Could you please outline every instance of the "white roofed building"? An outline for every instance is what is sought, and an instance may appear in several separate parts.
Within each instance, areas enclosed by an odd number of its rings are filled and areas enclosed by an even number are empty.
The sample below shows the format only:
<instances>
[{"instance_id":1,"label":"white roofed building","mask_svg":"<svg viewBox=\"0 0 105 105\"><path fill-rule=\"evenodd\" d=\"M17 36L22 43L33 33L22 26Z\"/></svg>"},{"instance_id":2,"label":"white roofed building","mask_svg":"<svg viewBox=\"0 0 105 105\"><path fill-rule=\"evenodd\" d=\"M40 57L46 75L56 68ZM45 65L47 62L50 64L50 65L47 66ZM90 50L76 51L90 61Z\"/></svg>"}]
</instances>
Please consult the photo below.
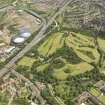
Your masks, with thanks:
<instances>
[{"instance_id":1,"label":"white roofed building","mask_svg":"<svg viewBox=\"0 0 105 105\"><path fill-rule=\"evenodd\" d=\"M23 33L19 36L26 38L30 37L31 35L31 33L29 32L25 32Z\"/></svg>"},{"instance_id":2,"label":"white roofed building","mask_svg":"<svg viewBox=\"0 0 105 105\"><path fill-rule=\"evenodd\" d=\"M14 43L19 44L24 43L25 39L22 37L16 37L13 41Z\"/></svg>"},{"instance_id":3,"label":"white roofed building","mask_svg":"<svg viewBox=\"0 0 105 105\"><path fill-rule=\"evenodd\" d=\"M83 105L87 105L84 103L80 104Z\"/></svg>"}]
</instances>

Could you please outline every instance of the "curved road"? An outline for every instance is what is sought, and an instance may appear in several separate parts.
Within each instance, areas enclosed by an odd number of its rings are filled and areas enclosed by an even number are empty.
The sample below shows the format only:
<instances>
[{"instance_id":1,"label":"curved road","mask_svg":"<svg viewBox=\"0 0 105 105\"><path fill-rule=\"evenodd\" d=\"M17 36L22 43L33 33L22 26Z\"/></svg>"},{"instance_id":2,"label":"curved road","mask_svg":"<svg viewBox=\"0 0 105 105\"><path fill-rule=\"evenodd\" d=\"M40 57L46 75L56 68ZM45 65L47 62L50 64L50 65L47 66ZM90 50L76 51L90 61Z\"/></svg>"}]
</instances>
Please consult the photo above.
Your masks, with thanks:
<instances>
[{"instance_id":1,"label":"curved road","mask_svg":"<svg viewBox=\"0 0 105 105\"><path fill-rule=\"evenodd\" d=\"M73 1L74 0L65 0L63 4L60 9L56 12L48 22L46 26L45 24L40 31L30 43L21 51L13 58L9 61L10 62L6 64L4 68L0 70L0 79L2 77L7 73L12 70L11 68L15 65L16 61L17 61L24 56L27 52L31 50L32 48L33 47L45 37L48 35L44 35L44 34L48 28L53 22L58 15L61 14L64 9L69 3Z\"/></svg>"}]
</instances>

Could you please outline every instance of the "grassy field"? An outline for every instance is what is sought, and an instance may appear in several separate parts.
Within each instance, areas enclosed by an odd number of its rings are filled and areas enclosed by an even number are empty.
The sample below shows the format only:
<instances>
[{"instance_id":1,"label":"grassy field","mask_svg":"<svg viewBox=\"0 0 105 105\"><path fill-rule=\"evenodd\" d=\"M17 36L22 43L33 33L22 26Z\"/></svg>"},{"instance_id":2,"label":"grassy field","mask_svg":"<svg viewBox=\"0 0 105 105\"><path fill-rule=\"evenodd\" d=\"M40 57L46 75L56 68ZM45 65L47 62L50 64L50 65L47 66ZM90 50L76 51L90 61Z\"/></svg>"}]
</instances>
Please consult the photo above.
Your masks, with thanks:
<instances>
[{"instance_id":1,"label":"grassy field","mask_svg":"<svg viewBox=\"0 0 105 105\"><path fill-rule=\"evenodd\" d=\"M99 59L99 54L97 50L94 46L95 46L94 43L94 41L92 37L87 36L75 33L73 33L73 32L68 35L64 35L64 33L63 33L57 32L59 33L54 33L52 36L51 34L49 38L48 36L48 39L43 43L42 44L38 49L39 54L43 55L44 56L52 55L52 54L56 52L57 49L61 48L64 44L64 41L68 47L72 47L77 55L82 59L87 62L89 63L93 62L97 63Z\"/></svg>"},{"instance_id":2,"label":"grassy field","mask_svg":"<svg viewBox=\"0 0 105 105\"><path fill-rule=\"evenodd\" d=\"M99 99L102 104L103 102L103 105L105 105L105 96L103 95L101 95Z\"/></svg>"},{"instance_id":3,"label":"grassy field","mask_svg":"<svg viewBox=\"0 0 105 105\"><path fill-rule=\"evenodd\" d=\"M95 46L94 42L94 38L89 35L90 36L79 34L81 33L76 33L72 32L68 33L64 32L56 32L51 34L38 45L36 49L38 53L38 56L42 57L44 60L43 63L39 62L39 60L28 57L25 57L19 61L18 65L27 66L31 67L34 61L35 62L36 60L35 68L38 73L43 73L47 70L49 70L51 71L51 75L55 78L59 80L66 80L70 75L72 76L85 73L85 72L93 70L95 68L90 64L92 63L97 64L99 61L100 55ZM46 57L47 59L46 61L45 59ZM100 38L99 40L101 40Z\"/></svg>"},{"instance_id":4,"label":"grassy field","mask_svg":"<svg viewBox=\"0 0 105 105\"><path fill-rule=\"evenodd\" d=\"M16 65L21 66L26 66L31 67L32 65L35 61L35 59L25 56L18 62L18 64Z\"/></svg>"},{"instance_id":5,"label":"grassy field","mask_svg":"<svg viewBox=\"0 0 105 105\"><path fill-rule=\"evenodd\" d=\"M77 33L72 32L67 34L59 32L55 33L51 33L53 34L49 35L47 39L41 43L37 50L38 50L39 55L42 55L46 57L46 56L48 57L52 55L57 53L57 51L65 46L69 47L67 48L72 48L74 52L75 55L78 55L76 56L82 60L76 64L72 64L72 62L68 62L68 60L66 58L62 57L63 56L59 54L59 55L58 59L64 63L65 65L63 67L59 68L53 68L53 76L58 79L63 80L64 80L70 75L77 75L85 72L88 71L92 70L94 67L89 64L90 63L95 62L93 63L97 63L99 60L100 55L99 54L97 50L94 46L95 46L94 43L94 38L86 35L84 35ZM44 65L37 67L39 72L40 71L47 70L45 69L46 65L51 65L50 61L49 64ZM71 61L73 60L71 57ZM66 54L65 52L62 53Z\"/></svg>"},{"instance_id":6,"label":"grassy field","mask_svg":"<svg viewBox=\"0 0 105 105\"><path fill-rule=\"evenodd\" d=\"M89 92L94 96L97 97L98 100L104 105L105 105L105 95L104 95L96 89L97 88L92 87Z\"/></svg>"},{"instance_id":7,"label":"grassy field","mask_svg":"<svg viewBox=\"0 0 105 105\"><path fill-rule=\"evenodd\" d=\"M99 91L94 88L92 88L91 87L90 92L92 95L97 97L101 95Z\"/></svg>"},{"instance_id":8,"label":"grassy field","mask_svg":"<svg viewBox=\"0 0 105 105\"><path fill-rule=\"evenodd\" d=\"M14 1L12 0L0 0L0 7L2 7L10 4Z\"/></svg>"},{"instance_id":9,"label":"grassy field","mask_svg":"<svg viewBox=\"0 0 105 105\"><path fill-rule=\"evenodd\" d=\"M105 40L103 39L98 38L98 41L99 45L103 50L104 52L105 50Z\"/></svg>"},{"instance_id":10,"label":"grassy field","mask_svg":"<svg viewBox=\"0 0 105 105\"><path fill-rule=\"evenodd\" d=\"M82 62L76 65L68 64L67 64L62 68L58 69L54 69L54 74L53 74L55 78L59 79L60 80L64 80L65 79L70 75L77 75L83 73L87 71L89 71L93 69L93 66L89 65L88 63Z\"/></svg>"},{"instance_id":11,"label":"grassy field","mask_svg":"<svg viewBox=\"0 0 105 105\"><path fill-rule=\"evenodd\" d=\"M62 39L63 33L57 32L59 33L56 33L52 35L43 43L42 44L38 49L39 54L44 55L42 56L47 56L53 54L55 52L56 52L57 49L62 47L63 45L63 40Z\"/></svg>"},{"instance_id":12,"label":"grassy field","mask_svg":"<svg viewBox=\"0 0 105 105\"><path fill-rule=\"evenodd\" d=\"M66 68L61 68L63 69L55 70L54 71L53 75L56 79L60 80L64 80L67 79L67 78L69 74L70 73L65 73L64 70Z\"/></svg>"},{"instance_id":13,"label":"grassy field","mask_svg":"<svg viewBox=\"0 0 105 105\"><path fill-rule=\"evenodd\" d=\"M42 72L50 65L48 64L43 64L45 65L41 65L36 68L37 70L37 72Z\"/></svg>"},{"instance_id":14,"label":"grassy field","mask_svg":"<svg viewBox=\"0 0 105 105\"><path fill-rule=\"evenodd\" d=\"M71 33L71 35L69 39L68 37L66 42L68 46L73 48L78 56L85 61L89 63L93 62L97 63L97 62L99 59L99 55L97 50L94 46L96 45L94 45L94 41L93 37L91 37L79 34L80 33Z\"/></svg>"}]
</instances>

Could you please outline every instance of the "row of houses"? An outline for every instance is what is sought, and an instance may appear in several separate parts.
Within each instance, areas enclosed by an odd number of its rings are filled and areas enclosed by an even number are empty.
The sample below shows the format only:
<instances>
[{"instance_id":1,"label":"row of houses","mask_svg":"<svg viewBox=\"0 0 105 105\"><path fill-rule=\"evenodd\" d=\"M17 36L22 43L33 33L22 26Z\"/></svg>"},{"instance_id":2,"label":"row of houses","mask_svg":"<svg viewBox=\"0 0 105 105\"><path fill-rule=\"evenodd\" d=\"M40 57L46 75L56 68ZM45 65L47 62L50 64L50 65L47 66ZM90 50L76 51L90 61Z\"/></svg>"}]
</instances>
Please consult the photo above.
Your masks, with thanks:
<instances>
[{"instance_id":1,"label":"row of houses","mask_svg":"<svg viewBox=\"0 0 105 105\"><path fill-rule=\"evenodd\" d=\"M84 92L80 95L76 97L73 101L74 101L78 104L76 105L90 105L88 102L90 101L91 105L101 105L105 105L105 81L101 80L102 81L98 81L94 86L96 90L96 96L94 92L92 95L92 92L88 91ZM99 92L99 96L98 94Z\"/></svg>"}]
</instances>

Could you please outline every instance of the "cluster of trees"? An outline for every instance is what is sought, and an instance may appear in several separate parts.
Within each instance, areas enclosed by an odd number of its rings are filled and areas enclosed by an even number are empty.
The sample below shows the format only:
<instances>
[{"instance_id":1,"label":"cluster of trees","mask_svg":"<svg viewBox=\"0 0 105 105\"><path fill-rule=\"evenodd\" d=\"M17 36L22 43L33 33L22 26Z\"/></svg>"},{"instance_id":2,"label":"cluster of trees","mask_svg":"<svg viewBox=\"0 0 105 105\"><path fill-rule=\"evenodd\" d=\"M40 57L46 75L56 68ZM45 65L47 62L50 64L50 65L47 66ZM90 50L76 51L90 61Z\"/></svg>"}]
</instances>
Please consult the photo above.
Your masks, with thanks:
<instances>
[{"instance_id":1,"label":"cluster of trees","mask_svg":"<svg viewBox=\"0 0 105 105\"><path fill-rule=\"evenodd\" d=\"M44 61L43 62L42 62L38 61L34 62L33 66L31 68L31 73L36 75L34 75L38 80L43 81L50 82L51 83L55 81L57 81L53 76L54 68L61 68L65 66L65 63L59 59L58 59L60 56L65 59L72 64L77 64L81 62L82 61L75 53L72 48L70 48L66 46L64 46L64 47L57 50L55 54L54 52L54 54L49 56L49 57L44 57ZM37 67L44 64L42 63L45 62L43 63L48 63L49 61L50 65L49 66L45 68L46 69L42 71L44 72L37 72ZM50 61L49 59L50 58Z\"/></svg>"},{"instance_id":2,"label":"cluster of trees","mask_svg":"<svg viewBox=\"0 0 105 105\"><path fill-rule=\"evenodd\" d=\"M61 56L65 59L72 64L77 64L81 62L82 60L83 59L79 58L72 48L67 47L69 46L65 46L62 48L58 49L54 55L55 58Z\"/></svg>"},{"instance_id":3,"label":"cluster of trees","mask_svg":"<svg viewBox=\"0 0 105 105\"><path fill-rule=\"evenodd\" d=\"M54 85L55 91L57 96L61 97L64 101L65 100L66 105L71 105L73 98L74 98L79 95L83 92L86 91L92 87L94 83L95 84L97 81L101 80L105 80L105 75L100 73L99 70L95 69L91 70L93 71L89 71L83 74L82 74L75 76L69 76L67 80L68 81L63 82L65 83L56 82ZM58 87L59 85L61 89L56 88Z\"/></svg>"},{"instance_id":4,"label":"cluster of trees","mask_svg":"<svg viewBox=\"0 0 105 105\"><path fill-rule=\"evenodd\" d=\"M50 90L46 87L42 92L42 96L46 99L48 104L51 105L59 105L55 99L54 98L49 91Z\"/></svg>"},{"instance_id":5,"label":"cluster of trees","mask_svg":"<svg viewBox=\"0 0 105 105\"><path fill-rule=\"evenodd\" d=\"M27 99L19 97L17 97L14 99L14 103L16 103L16 105L30 105L30 104L27 100Z\"/></svg>"},{"instance_id":6,"label":"cluster of trees","mask_svg":"<svg viewBox=\"0 0 105 105\"><path fill-rule=\"evenodd\" d=\"M52 60L48 61L52 64L46 68L44 68L46 69L42 71L44 72L37 72L37 69L36 69L41 63L37 61L37 62L34 63L30 71L29 71L27 67L21 67L21 66L17 68L17 71L23 74L24 72L24 75L28 78L29 78L29 74L32 74L33 75L33 79L30 81L34 82L37 79L42 82L46 83L50 83L53 84L55 91L56 95L60 97L64 100L65 100L65 104L68 105L75 105L72 101L72 99L79 95L80 94L84 91L87 91L92 85L93 87L93 84L100 80L105 80L105 75L100 73L100 72L97 68L96 66L92 71L88 71L82 74L81 74L74 76L70 76L64 81L60 81L54 78L52 74L53 74L53 70L54 68L58 68L64 66L65 64L58 59L56 58L60 56L61 56L68 60L71 64L71 61L74 65L74 63L78 63L82 60L74 53L72 48L69 48L65 46L65 47L62 48L57 50L57 52L53 55ZM43 94L48 101L49 99L49 104L54 102L53 97L50 97L49 93L46 89ZM61 85L61 90L56 87L58 86ZM61 83L62 84L64 85L62 87ZM53 104L56 105L56 104L57 103ZM61 91L63 90L64 92Z\"/></svg>"},{"instance_id":7,"label":"cluster of trees","mask_svg":"<svg viewBox=\"0 0 105 105\"><path fill-rule=\"evenodd\" d=\"M0 62L0 69L2 69L4 67L5 63L6 62Z\"/></svg>"},{"instance_id":8,"label":"cluster of trees","mask_svg":"<svg viewBox=\"0 0 105 105\"><path fill-rule=\"evenodd\" d=\"M59 59L55 59L57 58L53 59L52 58L51 64L52 68L61 68L65 66L65 63Z\"/></svg>"},{"instance_id":9,"label":"cluster of trees","mask_svg":"<svg viewBox=\"0 0 105 105\"><path fill-rule=\"evenodd\" d=\"M37 79L41 81L41 82L52 83L56 82L58 80L54 78L52 74L53 74L53 68L52 68L49 66L50 67L46 68L47 69L42 72L38 72L35 74L37 74L36 78L37 76Z\"/></svg>"}]
</instances>

